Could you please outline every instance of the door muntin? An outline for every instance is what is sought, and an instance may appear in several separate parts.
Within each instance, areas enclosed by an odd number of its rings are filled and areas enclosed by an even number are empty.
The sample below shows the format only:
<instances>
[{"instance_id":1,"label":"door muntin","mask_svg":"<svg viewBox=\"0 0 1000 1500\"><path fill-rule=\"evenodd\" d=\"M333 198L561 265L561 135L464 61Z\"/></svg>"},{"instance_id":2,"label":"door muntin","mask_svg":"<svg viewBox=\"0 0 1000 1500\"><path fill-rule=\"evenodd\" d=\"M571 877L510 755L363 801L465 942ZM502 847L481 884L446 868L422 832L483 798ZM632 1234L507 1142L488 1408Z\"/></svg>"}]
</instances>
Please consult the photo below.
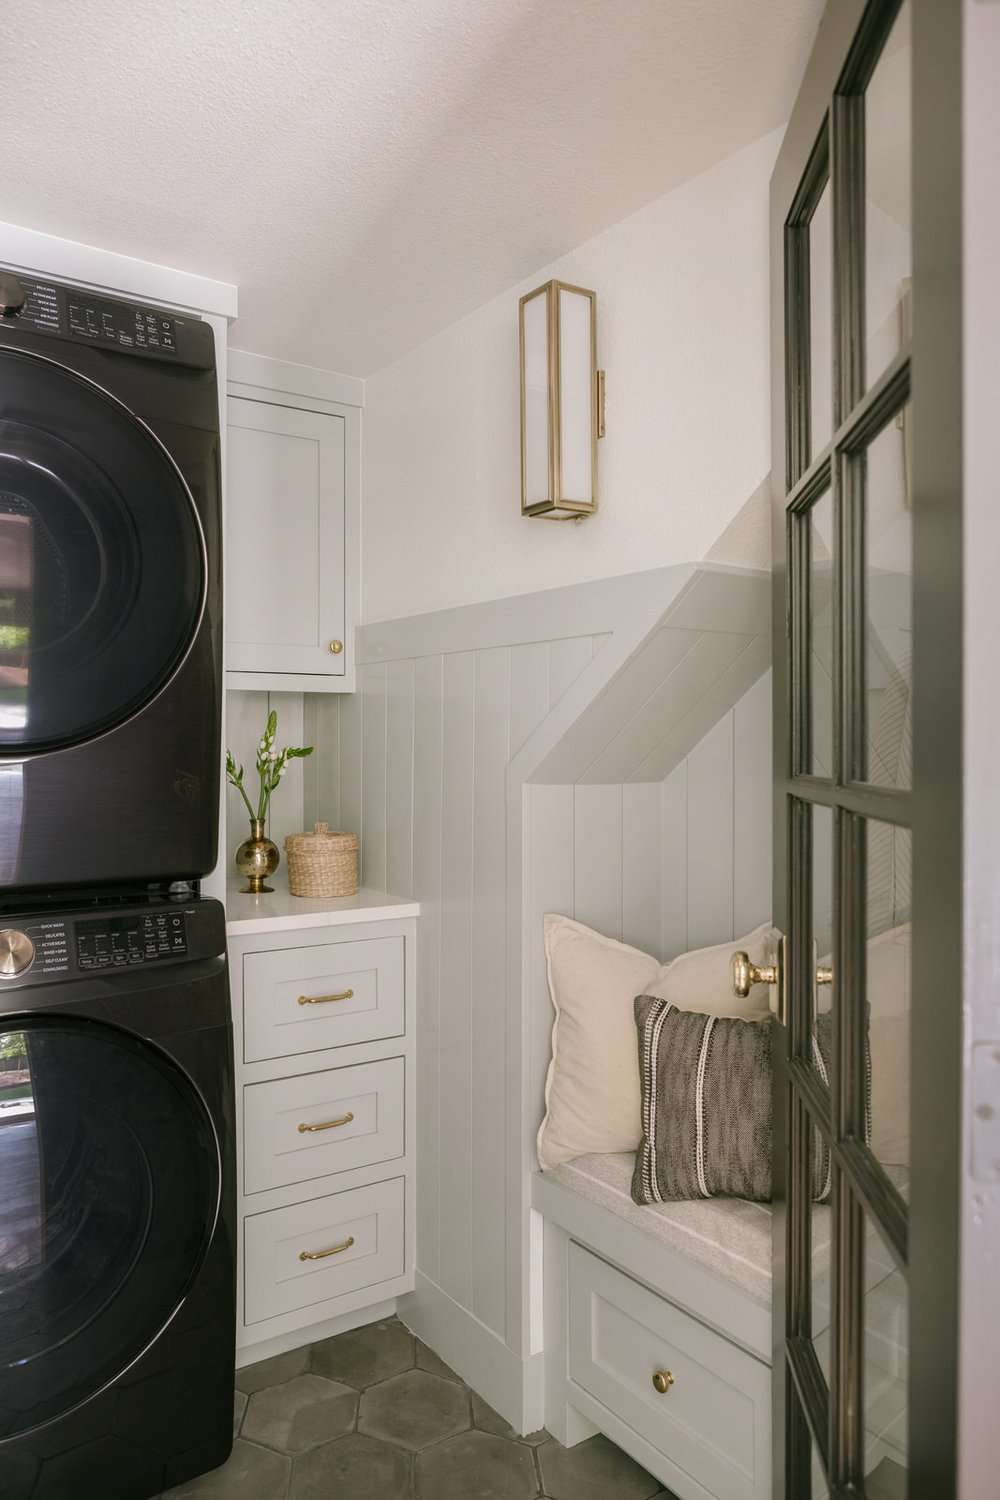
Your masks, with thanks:
<instances>
[{"instance_id":1,"label":"door muntin","mask_svg":"<svg viewBox=\"0 0 1000 1500\"><path fill-rule=\"evenodd\" d=\"M158 1049L121 1029L95 1021L47 1015L5 1018L0 1024L0 1444L55 1419L96 1395L133 1363L171 1321L200 1270L214 1233L220 1204L221 1166L217 1136L201 1095L181 1069Z\"/></svg>"},{"instance_id":2,"label":"door muntin","mask_svg":"<svg viewBox=\"0 0 1000 1500\"><path fill-rule=\"evenodd\" d=\"M160 692L185 658L196 635L205 606L208 571L203 528L188 487L169 453L144 423L101 387L53 360L21 350L0 347L0 754L21 757L94 739L137 713Z\"/></svg>"}]
</instances>

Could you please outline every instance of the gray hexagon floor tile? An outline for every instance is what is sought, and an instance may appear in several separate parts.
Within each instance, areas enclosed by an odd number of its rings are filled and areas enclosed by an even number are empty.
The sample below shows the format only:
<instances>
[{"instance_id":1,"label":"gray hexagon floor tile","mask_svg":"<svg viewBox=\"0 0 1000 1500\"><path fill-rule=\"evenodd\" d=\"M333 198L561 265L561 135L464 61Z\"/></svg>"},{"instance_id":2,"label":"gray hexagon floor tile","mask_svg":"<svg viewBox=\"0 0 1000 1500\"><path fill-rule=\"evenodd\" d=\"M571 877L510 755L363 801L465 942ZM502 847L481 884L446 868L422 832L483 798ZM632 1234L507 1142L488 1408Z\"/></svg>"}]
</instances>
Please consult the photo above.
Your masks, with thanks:
<instances>
[{"instance_id":1,"label":"gray hexagon floor tile","mask_svg":"<svg viewBox=\"0 0 1000 1500\"><path fill-rule=\"evenodd\" d=\"M190 1482L166 1492L161 1500L286 1500L292 1464L289 1458L240 1439L234 1445L232 1455L226 1464Z\"/></svg>"},{"instance_id":2,"label":"gray hexagon floor tile","mask_svg":"<svg viewBox=\"0 0 1000 1500\"><path fill-rule=\"evenodd\" d=\"M338 1335L312 1346L311 1368L314 1373L348 1384L359 1390L413 1368L415 1360L414 1337L397 1319L393 1318Z\"/></svg>"},{"instance_id":3,"label":"gray hexagon floor tile","mask_svg":"<svg viewBox=\"0 0 1000 1500\"><path fill-rule=\"evenodd\" d=\"M454 1371L432 1350L418 1338L415 1340L416 1350L416 1363L418 1367L442 1378L461 1383L461 1377Z\"/></svg>"},{"instance_id":4,"label":"gray hexagon floor tile","mask_svg":"<svg viewBox=\"0 0 1000 1500\"><path fill-rule=\"evenodd\" d=\"M371 1436L416 1451L466 1430L470 1427L469 1397L464 1387L419 1369L415 1369L370 1388L361 1398L358 1416L358 1431Z\"/></svg>"},{"instance_id":5,"label":"gray hexagon floor tile","mask_svg":"<svg viewBox=\"0 0 1000 1500\"><path fill-rule=\"evenodd\" d=\"M532 1451L525 1446L481 1431L472 1431L450 1439L419 1454L416 1460L416 1500L536 1500L538 1488ZM616 1492L608 1490L601 1496L606 1500Z\"/></svg>"},{"instance_id":6,"label":"gray hexagon floor tile","mask_svg":"<svg viewBox=\"0 0 1000 1500\"><path fill-rule=\"evenodd\" d=\"M412 1500L411 1458L402 1451L358 1434L354 1434L312 1450L296 1459L289 1500L369 1500Z\"/></svg>"},{"instance_id":7,"label":"gray hexagon floor tile","mask_svg":"<svg viewBox=\"0 0 1000 1500\"><path fill-rule=\"evenodd\" d=\"M304 1374L251 1396L243 1422L242 1433L247 1439L294 1455L353 1431L358 1401L358 1393L350 1387L313 1374Z\"/></svg>"},{"instance_id":8,"label":"gray hexagon floor tile","mask_svg":"<svg viewBox=\"0 0 1000 1500\"><path fill-rule=\"evenodd\" d=\"M261 1389L275 1385L306 1372L309 1368L310 1348L306 1346L236 1370L236 1388L248 1396Z\"/></svg>"},{"instance_id":9,"label":"gray hexagon floor tile","mask_svg":"<svg viewBox=\"0 0 1000 1500\"><path fill-rule=\"evenodd\" d=\"M600 1433L568 1450L555 1442L547 1443L538 1450L543 1492L553 1500L608 1500L609 1495L618 1500L650 1500L661 1493L661 1484Z\"/></svg>"},{"instance_id":10,"label":"gray hexagon floor tile","mask_svg":"<svg viewBox=\"0 0 1000 1500\"><path fill-rule=\"evenodd\" d=\"M474 1390L471 1395L474 1426L479 1429L515 1441L536 1447L550 1440L550 1435L543 1429L527 1435L517 1435L512 1426L480 1397Z\"/></svg>"}]
</instances>

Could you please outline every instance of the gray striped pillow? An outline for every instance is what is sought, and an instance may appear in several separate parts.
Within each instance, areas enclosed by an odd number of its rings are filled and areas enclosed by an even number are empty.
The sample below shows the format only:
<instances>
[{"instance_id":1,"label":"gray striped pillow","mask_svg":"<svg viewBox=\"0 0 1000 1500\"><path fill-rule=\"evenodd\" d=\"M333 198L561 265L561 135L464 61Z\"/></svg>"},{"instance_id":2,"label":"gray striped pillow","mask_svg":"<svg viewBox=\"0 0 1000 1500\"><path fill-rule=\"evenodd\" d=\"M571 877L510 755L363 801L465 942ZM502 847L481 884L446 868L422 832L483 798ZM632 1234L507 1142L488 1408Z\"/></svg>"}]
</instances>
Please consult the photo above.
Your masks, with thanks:
<instances>
[{"instance_id":1,"label":"gray striped pillow","mask_svg":"<svg viewBox=\"0 0 1000 1500\"><path fill-rule=\"evenodd\" d=\"M680 1010L669 1001L643 995L636 998L643 1131L632 1182L632 1197L637 1204L726 1196L770 1202L772 1189L772 1022L748 1021ZM813 1052L818 1071L828 1082L832 1039L832 1016L819 1016ZM823 1201L830 1192L830 1157L817 1132L813 1177L814 1197Z\"/></svg>"}]
</instances>

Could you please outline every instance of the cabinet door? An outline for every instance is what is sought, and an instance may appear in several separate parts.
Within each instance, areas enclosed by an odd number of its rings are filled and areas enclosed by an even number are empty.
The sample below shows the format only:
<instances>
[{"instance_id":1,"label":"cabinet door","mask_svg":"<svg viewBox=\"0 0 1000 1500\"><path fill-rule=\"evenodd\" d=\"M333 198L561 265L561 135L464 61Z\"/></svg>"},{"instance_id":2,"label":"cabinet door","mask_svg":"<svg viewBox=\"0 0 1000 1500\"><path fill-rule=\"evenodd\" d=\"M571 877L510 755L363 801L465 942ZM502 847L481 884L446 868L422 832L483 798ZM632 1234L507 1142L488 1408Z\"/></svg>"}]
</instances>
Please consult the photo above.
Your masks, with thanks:
<instances>
[{"instance_id":1,"label":"cabinet door","mask_svg":"<svg viewBox=\"0 0 1000 1500\"><path fill-rule=\"evenodd\" d=\"M345 640L345 423L342 417L230 396L228 403L227 501L226 666L231 671L344 675L345 651L333 652L331 645Z\"/></svg>"}]
</instances>

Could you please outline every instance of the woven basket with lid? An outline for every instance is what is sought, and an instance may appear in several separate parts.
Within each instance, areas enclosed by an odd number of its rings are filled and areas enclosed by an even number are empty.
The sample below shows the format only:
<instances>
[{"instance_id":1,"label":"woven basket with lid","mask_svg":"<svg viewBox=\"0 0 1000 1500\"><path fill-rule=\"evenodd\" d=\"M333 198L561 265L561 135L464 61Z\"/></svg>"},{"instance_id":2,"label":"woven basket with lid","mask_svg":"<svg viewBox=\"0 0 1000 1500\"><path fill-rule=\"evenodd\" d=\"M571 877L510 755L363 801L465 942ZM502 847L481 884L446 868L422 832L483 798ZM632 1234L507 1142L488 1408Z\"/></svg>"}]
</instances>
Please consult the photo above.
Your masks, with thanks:
<instances>
[{"instance_id":1,"label":"woven basket with lid","mask_svg":"<svg viewBox=\"0 0 1000 1500\"><path fill-rule=\"evenodd\" d=\"M285 840L289 888L291 895L303 897L338 897L355 895L358 889L358 836L352 833L331 831L325 822L317 822L312 832L288 835Z\"/></svg>"}]
</instances>

